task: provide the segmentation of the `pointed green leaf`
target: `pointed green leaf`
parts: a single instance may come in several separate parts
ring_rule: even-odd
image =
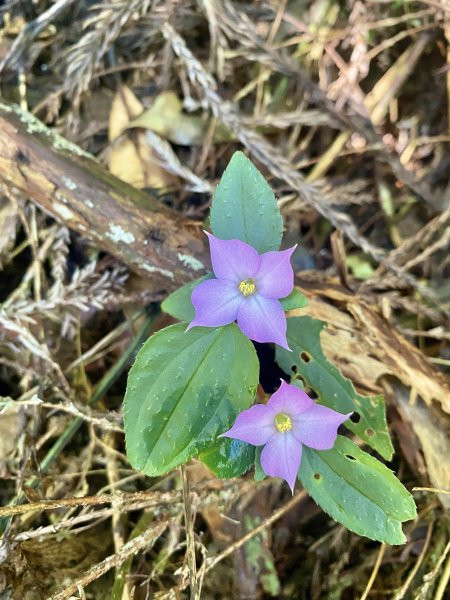
[[[387,427],[384,401],[381,395],[370,397],[362,396],[356,392],[351,381],[343,376],[338,369],[329,362],[323,353],[320,341],[320,332],[325,327],[325,323],[307,316],[287,318],[287,339],[292,353],[276,345],[276,362],[288,373],[298,372],[318,395],[319,402],[341,413],[356,411],[360,418],[359,423],[354,423],[349,419],[344,425],[355,433],[384,458],[389,460],[394,451]]]
[[[219,328],[196,327],[186,332],[186,324],[176,324],[162,330],[150,337],[140,350],[129,374],[124,404],[124,414],[127,455],[133,467],[151,476],[160,475],[185,462],[209,447],[219,434],[230,428],[238,413],[250,406],[254,398],[259,375],[259,363],[253,346],[234,324]]]
[[[264,480],[267,476],[267,475],[262,468],[260,459],[263,448],[263,446],[258,446],[257,448],[256,446],[255,459],[255,469],[254,478],[256,482]]]
[[[168,296],[161,304],[161,308],[164,312],[181,321],[185,322],[189,322],[193,320],[195,316],[195,311],[191,299],[192,292],[195,287],[205,280],[215,278],[211,272],[202,277],[187,283]]]
[[[284,311],[288,311],[300,308],[304,308],[308,305],[308,301],[306,297],[303,293],[301,293],[298,289],[294,288],[290,295],[284,298],[280,299],[281,304],[284,310]]]
[[[402,531],[401,522],[414,519],[416,515],[416,508],[413,498],[403,485],[388,468],[376,459],[360,449],[356,444],[349,439],[339,436],[333,449],[325,451],[317,451],[304,446],[299,476],[302,485],[327,514],[353,532],[371,539],[390,544],[403,544],[406,540]]]
[[[220,438],[217,442],[199,455],[199,459],[205,463],[218,477],[225,478],[233,478],[244,474],[253,466],[255,459],[255,447],[236,439],[226,438]]]
[[[282,218],[274,195],[264,178],[249,159],[241,152],[236,152],[232,157],[222,177],[215,193],[211,208],[211,228],[214,235],[222,239],[239,239],[251,245],[261,253],[279,249],[282,236]]]

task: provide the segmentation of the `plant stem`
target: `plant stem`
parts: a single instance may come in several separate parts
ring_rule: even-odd
[[[186,465],[180,467],[182,483],[185,518],[187,549],[187,560],[189,572],[190,590],[190,600],[200,600],[200,590],[198,585],[196,559],[194,531],[194,527],[191,508],[189,484],[186,471]]]

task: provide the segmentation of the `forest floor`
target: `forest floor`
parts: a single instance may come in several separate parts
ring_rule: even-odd
[[[188,463],[202,599],[387,599],[442,600],[447,597],[450,574],[450,444],[449,440],[450,376],[450,4],[441,1],[329,0],[118,0],[96,5],[86,0],[4,0],[0,10],[0,146],[0,599],[30,600],[49,598],[173,599],[190,597],[180,472],[153,479],[133,470],[126,458],[121,409],[129,366],[144,339],[171,321],[160,311],[160,303],[174,285],[145,275],[134,258],[144,252],[137,242],[126,255],[117,240],[106,239],[94,212],[84,220],[58,201],[56,181],[65,181],[68,195],[88,171],[66,172],[60,167],[93,155],[101,166],[90,169],[89,184],[99,199],[107,184],[113,220],[115,175],[138,190],[131,210],[159,212],[168,220],[180,219],[179,236],[202,229],[214,188],[234,151],[243,149],[270,182],[284,217],[286,246],[299,243],[295,282],[309,298],[311,314],[330,323],[322,340],[328,356],[362,393],[383,393],[396,454],[389,466],[413,494],[418,506],[418,519],[405,525],[406,545],[390,546],[359,537],[334,522],[300,489],[293,498],[280,480],[253,481],[252,472],[239,479],[220,481],[198,460]],[[24,145],[12,152],[20,128],[12,115],[29,113],[61,136],[45,156],[47,168],[38,165],[41,149],[31,161],[27,152],[46,137],[37,121],[29,120]],[[271,352],[262,352],[262,394],[273,392],[279,377]],[[145,242],[164,262],[169,240],[156,228]],[[107,196],[102,197],[102,211],[108,213]]]

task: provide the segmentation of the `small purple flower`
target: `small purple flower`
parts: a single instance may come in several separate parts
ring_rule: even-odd
[[[262,468],[267,475],[284,479],[293,491],[302,456],[302,445],[318,450],[331,449],[336,441],[338,427],[349,418],[352,413],[344,415],[324,406],[317,404],[303,391],[297,387],[282,381],[280,388],[273,394],[266,405],[257,404],[239,414],[232,428],[220,436],[234,438],[256,446],[264,445],[260,458]]]
[[[296,246],[284,251],[273,251],[259,254],[255,248],[240,240],[222,240],[207,232],[210,245],[212,266],[216,278],[202,282],[192,291],[192,300],[195,310],[195,317],[188,327],[200,326],[213,327],[226,325],[236,320],[239,327],[246,336],[257,342],[273,342],[289,350],[286,335],[287,324],[285,314],[279,299],[288,296],[293,288],[294,276],[290,258]]]

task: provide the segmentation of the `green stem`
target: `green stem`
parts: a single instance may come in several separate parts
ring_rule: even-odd
[[[446,563],[446,564],[435,593],[435,600],[442,600],[446,591],[448,591],[448,584],[450,577],[450,554]]]

